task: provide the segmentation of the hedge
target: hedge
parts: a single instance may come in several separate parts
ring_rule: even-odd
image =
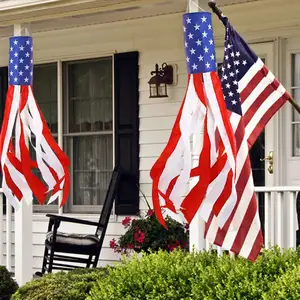
[[[47,275],[39,279],[34,280],[30,282],[19,288],[17,292],[12,296],[11,300],[85,300],[88,295],[91,288],[94,282],[99,278],[106,274],[106,268],[102,268],[100,269],[80,269],[72,271],[68,273],[64,272],[60,272]]]
[[[300,251],[287,250],[282,252],[277,248],[263,253],[254,264],[238,257],[233,259],[226,255],[219,257],[214,252],[206,252],[197,254],[178,251],[171,253],[161,252],[144,256],[140,259],[135,257],[130,261],[125,259],[122,266],[109,270],[109,275],[97,281],[90,293],[89,300],[115,300],[119,299],[130,300],[147,299],[166,300],[197,299],[201,300],[256,299],[263,299],[263,295],[268,292],[273,282],[286,272],[293,269],[295,265],[299,264]]]
[[[268,292],[263,297],[264,300],[281,300],[283,299],[296,300],[300,299],[300,266],[298,266],[291,270],[290,270],[282,276],[277,279],[273,284]]]
[[[281,250],[276,247],[270,250],[264,250],[255,263],[251,263],[245,259],[238,257],[232,258],[227,255],[219,256],[213,251],[196,253],[177,250],[170,253],[164,251],[136,256],[129,258],[124,257],[119,265],[102,269],[77,270],[67,273],[62,272],[55,274],[48,275],[38,280],[33,281],[20,288],[13,296],[11,300],[82,300],[86,299],[91,300],[187,300],[238,300],[243,299],[254,300],[300,299],[300,258],[300,247],[297,251],[291,250]]]
[[[12,294],[18,289],[18,285],[17,284],[12,278],[10,274],[6,268],[2,266],[0,266],[0,300],[8,300],[10,299]]]

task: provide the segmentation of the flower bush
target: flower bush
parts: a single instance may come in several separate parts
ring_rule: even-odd
[[[138,219],[131,219],[130,217],[126,217],[122,222],[123,226],[127,229],[126,233],[119,238],[118,241],[114,239],[110,241],[110,247],[116,252],[127,254],[132,251],[139,252],[143,250],[145,252],[163,250],[172,251],[177,248],[188,249],[189,234],[188,225],[183,225],[175,220],[168,216],[166,218],[166,224],[168,229],[164,228],[158,221],[152,209],[149,208],[148,212],[143,216]]]

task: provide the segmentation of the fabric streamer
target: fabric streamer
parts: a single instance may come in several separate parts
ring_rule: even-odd
[[[61,206],[63,206],[68,199],[70,187],[69,159],[56,143],[38,106],[34,97],[32,88],[33,74],[33,41],[31,36],[15,36],[10,38],[9,59],[9,85],[6,100],[5,109],[0,138],[0,151],[2,175],[3,175],[2,182],[3,191],[8,201],[17,209],[21,200],[24,199],[29,202],[35,197],[40,204],[44,204],[46,199],[48,199],[48,204],[55,201],[62,192]]]

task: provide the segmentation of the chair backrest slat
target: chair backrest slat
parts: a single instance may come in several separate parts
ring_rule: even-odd
[[[121,166],[116,166],[113,171],[111,178],[108,189],[105,199],[103,207],[101,213],[99,221],[99,225],[97,229],[96,234],[99,235],[104,231],[105,232],[108,224],[112,209],[114,200],[115,200],[117,190],[122,173],[123,172]]]

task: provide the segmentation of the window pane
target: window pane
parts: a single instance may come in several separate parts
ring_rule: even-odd
[[[40,65],[34,66],[33,89],[36,100],[43,114],[52,133],[57,133],[58,126],[57,125],[57,64],[48,64],[46,65]]]
[[[295,86],[299,87],[300,85],[300,53],[296,53],[298,54],[294,54],[293,57],[292,61],[293,74],[292,78],[293,78],[292,82],[292,86],[295,87]]]
[[[104,59],[72,63],[68,64],[69,96],[69,132],[92,132],[112,130],[112,62],[111,58],[102,58]]]
[[[300,156],[300,124],[294,124],[292,125],[293,127],[293,156]]]
[[[292,95],[296,102],[300,105],[300,88],[297,88],[292,90]],[[300,121],[300,116],[298,112],[292,107],[291,106],[292,112],[293,118],[292,116],[293,121]]]
[[[292,86],[294,87],[292,91],[292,94],[295,100],[299,105],[300,103],[300,53],[298,53],[293,55],[292,64]],[[292,155],[295,156],[300,156],[300,124],[292,124]],[[291,107],[292,113],[292,121],[295,122],[300,122],[300,117],[296,110]]]
[[[112,135],[96,135],[98,136],[75,137],[71,138],[71,143],[73,143],[72,159],[73,169],[73,205],[102,205],[104,201],[113,167],[112,163],[113,161],[113,146]]]

